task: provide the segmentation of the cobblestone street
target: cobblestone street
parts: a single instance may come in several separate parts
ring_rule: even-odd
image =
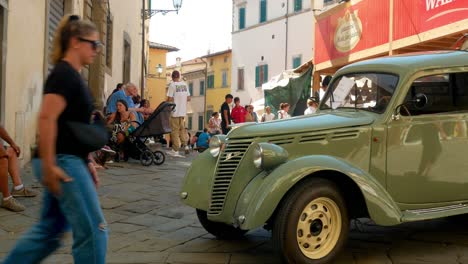
[[[143,167],[136,162],[110,164],[109,170],[100,171],[102,186],[99,191],[102,206],[109,224],[110,232],[107,263],[229,263],[233,264],[250,263],[278,263],[270,239],[270,233],[264,230],[257,230],[248,234],[245,240],[237,241],[219,241],[205,231],[199,224],[193,209],[179,203],[178,192],[186,169],[194,156],[183,159],[168,158],[162,166]],[[447,219],[407,224],[395,227],[377,227],[368,220],[354,221],[346,249],[335,263],[399,263],[403,264],[432,263],[437,264],[468,263],[468,228],[465,223],[468,218]],[[6,255],[19,236],[35,222],[40,209],[40,197],[32,199],[23,198],[19,200],[27,206],[26,212],[13,213],[0,208],[0,258]],[[65,245],[44,263],[72,263],[71,252],[71,238],[69,234],[65,240]],[[28,166],[24,170],[23,178],[28,185],[34,184],[41,191],[40,185],[33,182],[31,172]]]

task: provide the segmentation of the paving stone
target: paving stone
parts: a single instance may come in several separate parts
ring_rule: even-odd
[[[35,223],[35,220],[27,216],[26,216],[19,214],[15,214],[13,215],[9,215],[1,217],[0,224],[0,228],[4,230],[5,231],[18,233],[28,228],[33,224]]]
[[[140,214],[145,214],[153,210],[159,206],[158,202],[150,200],[141,200],[136,202],[128,203],[120,208],[122,210]]]
[[[123,220],[128,218],[128,216],[116,213],[110,210],[103,210],[104,216],[105,218],[107,223],[110,224],[118,221]]]
[[[123,182],[119,180],[115,180],[106,175],[107,176],[104,176],[100,175],[100,181],[101,179],[100,185],[102,186],[106,186],[118,184],[122,183]]]
[[[43,264],[74,264],[72,255],[68,254],[54,254],[44,260]]]
[[[186,206],[180,206],[176,207],[166,208],[162,210],[160,210],[155,214],[162,216],[175,219],[180,219],[184,217],[186,215],[194,214],[194,209],[190,207]]]
[[[388,252],[389,256],[394,263],[431,263],[458,264],[458,255],[457,257],[458,250],[455,246],[442,244],[438,243],[429,243],[414,241],[404,241],[397,245]]]
[[[256,254],[240,254],[236,253],[231,255],[230,259],[229,264],[280,264],[281,262],[278,258],[278,257],[271,254],[266,254],[262,255]]]
[[[219,253],[171,253],[167,259],[167,263],[185,263],[196,264],[194,263],[201,264],[221,264],[228,263],[230,256],[229,254]]]
[[[13,247],[16,243],[16,239],[2,239],[1,243],[0,244],[0,252],[5,253],[6,253],[10,252]]]
[[[182,243],[183,243],[183,241],[173,240],[175,239],[159,238],[153,238],[145,240],[137,242],[136,242],[126,247],[119,250],[119,252],[160,252],[165,251],[178,245]]]
[[[111,168],[107,170],[106,171],[107,174],[111,174],[117,176],[122,176],[126,177],[127,176],[134,175],[145,174],[145,171],[140,169],[129,169],[127,168],[123,170],[120,168]]]
[[[168,233],[167,233],[161,237],[164,238],[168,238],[178,240],[185,242],[200,237],[208,232],[205,229],[201,228],[186,227],[176,231]]]
[[[143,229],[146,227],[144,227],[139,225],[135,225],[122,223],[113,223],[109,225],[110,231],[114,233],[128,233]]]
[[[5,208],[0,208],[0,217],[2,217],[10,215],[14,215],[17,213],[4,209]]]
[[[125,264],[132,263],[136,264],[151,263],[165,263],[168,255],[167,253],[153,252],[127,252],[125,253],[112,253],[107,255],[106,263],[111,264]]]
[[[142,214],[144,215],[140,215],[128,218],[129,219],[122,220],[119,222],[143,226],[157,226],[168,222],[172,220],[164,217],[160,217],[149,214]]]
[[[200,253],[205,252],[211,252],[211,249],[218,247],[224,243],[224,241],[215,239],[197,238],[195,239],[187,242],[174,247],[168,250],[170,252],[196,252]]]
[[[393,264],[393,263],[388,257],[385,252],[378,253],[369,251],[368,253],[355,253],[354,255],[355,263],[358,264],[377,264],[375,263],[384,264]]]
[[[121,206],[125,203],[117,199],[112,199],[108,197],[100,197],[99,200],[100,205],[101,203],[101,208],[104,209],[114,209],[119,207]]]
[[[144,199],[148,196],[137,192],[125,190],[118,190],[120,191],[115,191],[111,193],[109,193],[107,197],[109,198],[119,200],[128,203],[139,201]]]
[[[193,221],[189,219],[187,220],[184,219],[180,220],[173,220],[163,224],[155,226],[155,229],[162,232],[172,232],[188,226],[193,222]]]

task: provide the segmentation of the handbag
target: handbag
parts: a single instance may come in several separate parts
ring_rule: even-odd
[[[105,145],[106,145],[109,139],[108,131],[104,122],[102,119],[98,119],[90,124],[81,122],[71,121],[67,121],[66,123],[71,132],[75,138],[78,142],[81,148],[88,153],[101,149]]]

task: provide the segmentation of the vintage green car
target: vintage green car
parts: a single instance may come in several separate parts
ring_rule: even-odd
[[[329,263],[337,254],[347,240],[350,219],[368,217],[377,224],[385,226],[468,213],[468,159],[465,155],[468,149],[468,51],[438,51],[380,58],[351,64],[339,70],[333,78],[316,114],[257,124],[248,124],[235,129],[225,136],[216,136],[211,141],[209,149],[197,157],[187,172],[180,195],[184,203],[196,209],[200,222],[208,232],[222,239],[238,238],[250,230],[262,227],[272,230],[272,239],[284,261],[291,263]]]

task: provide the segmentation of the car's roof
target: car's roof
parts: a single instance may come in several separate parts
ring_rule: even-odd
[[[357,62],[344,67],[337,72],[337,74],[342,74],[351,72],[374,71],[389,72],[399,74],[412,72],[424,69],[428,69],[452,67],[463,66],[468,66],[468,51],[455,51],[451,50],[449,51],[443,51],[421,52],[404,54],[400,55],[383,57]]]

